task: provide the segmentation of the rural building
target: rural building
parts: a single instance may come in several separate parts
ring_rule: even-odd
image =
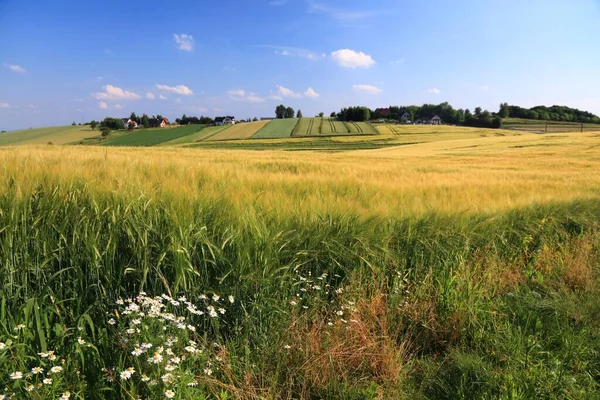
[[[126,118],[122,118],[123,123],[126,129],[130,127],[131,124],[134,127],[132,128],[136,128],[138,127],[138,123],[135,121],[130,120],[132,119]]]
[[[379,115],[382,118],[387,118],[391,117],[392,113],[390,109],[391,108],[378,108],[375,110],[375,114]]]
[[[149,121],[149,127],[154,128],[162,128],[166,127],[169,122],[170,121],[166,118],[158,119],[160,118],[150,118]]]
[[[437,115],[433,116],[435,117],[430,118],[426,118],[418,119],[416,122],[416,124],[431,125],[440,125],[443,123],[442,122],[441,118]]]
[[[438,125],[442,124],[442,122],[441,118],[437,115],[435,115],[435,116],[431,118],[430,123],[433,125]]]
[[[233,125],[237,122],[236,121],[234,116],[227,116],[223,117],[216,117],[215,120],[215,125],[219,126],[228,125]]]
[[[408,112],[404,112],[400,117],[400,121],[403,123],[411,123],[411,114]]]

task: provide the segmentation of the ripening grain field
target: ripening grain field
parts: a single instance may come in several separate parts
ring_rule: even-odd
[[[56,146],[0,148],[0,393],[25,399],[30,384],[41,399],[58,397],[68,389],[72,398],[285,399],[467,399],[595,398],[600,383],[600,230],[600,133],[561,135],[483,135],[376,149],[328,153],[213,149],[60,147]]]

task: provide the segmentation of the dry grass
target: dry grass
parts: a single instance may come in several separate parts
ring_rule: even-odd
[[[303,384],[306,389],[326,390],[332,382],[376,382],[383,385],[397,384],[402,375],[407,355],[408,346],[404,343],[399,344],[393,339],[397,335],[391,331],[388,319],[388,307],[382,294],[360,300],[353,309],[344,315],[345,321],[340,320],[330,327],[325,319],[317,321],[296,320],[289,329],[289,336],[291,343],[298,343],[300,347],[300,354],[293,357],[292,365],[296,365],[298,375],[303,377]]]

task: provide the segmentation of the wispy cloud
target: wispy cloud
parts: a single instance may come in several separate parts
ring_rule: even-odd
[[[317,98],[321,95],[318,93],[310,87],[304,92],[304,96],[308,97],[309,98]]]
[[[155,86],[160,90],[162,90],[182,95],[187,95],[185,96],[193,95],[193,91],[188,87],[184,85],[180,85],[172,87],[170,86],[158,84]]]
[[[107,48],[104,50],[105,54],[109,55],[113,54],[112,50]]]
[[[199,112],[208,112],[209,110],[208,108],[201,106],[197,107],[194,109]]]
[[[430,88],[429,90],[428,88],[428,93],[433,94],[439,94],[442,92],[439,89],[435,88]]]
[[[353,85],[353,90],[355,91],[364,92],[368,94],[374,95],[378,94],[382,92],[382,89],[378,87],[372,85],[364,84],[359,84],[357,85]]]
[[[308,4],[309,8],[307,12],[327,15],[334,19],[347,22],[350,22],[373,17],[377,16],[383,13],[385,11],[380,9],[376,10],[355,10],[338,8],[326,3],[313,0],[308,0]]]
[[[193,51],[194,44],[194,40],[192,35],[184,34],[174,34],[173,37],[178,49],[189,52]]]
[[[166,100],[169,98],[165,96],[161,94],[160,94],[159,97],[160,100]]]
[[[105,109],[104,110],[108,109],[108,106],[106,102],[102,102],[102,101],[98,103],[98,107],[101,109]]]
[[[125,107],[123,106],[125,105],[117,104],[112,107],[116,110],[121,110]]]
[[[154,94],[151,92],[147,92],[146,97],[146,98],[150,100],[154,100],[156,98]]]
[[[0,108],[9,108],[11,107],[9,103],[2,102],[4,103],[0,103]]]
[[[362,52],[357,52],[353,50],[349,49],[342,49],[332,52],[331,55],[332,59],[342,67],[350,69],[363,68],[369,68],[373,66],[375,62],[371,56],[366,54]]]
[[[99,100],[133,100],[140,99],[140,96],[134,92],[128,91],[118,87],[110,85],[103,86],[104,92],[94,93],[93,92],[92,96]]]
[[[18,65],[12,65],[5,63],[3,65],[10,70],[17,73],[26,74],[27,72],[28,71],[24,68]]]
[[[326,54],[319,53],[308,49],[286,46],[263,45],[265,46],[259,46],[265,48],[273,49],[275,54],[283,56],[292,57],[302,58],[307,59],[313,61],[317,61],[322,60],[326,58]]]
[[[289,89],[279,85],[277,87],[277,96],[281,97],[298,98],[302,97],[302,93],[297,93]]]
[[[254,93],[249,93],[242,89],[232,90],[227,92],[227,93],[231,99],[237,101],[241,101],[253,103],[260,103],[265,102],[265,98],[258,96]]]

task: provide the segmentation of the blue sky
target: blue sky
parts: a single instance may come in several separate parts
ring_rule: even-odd
[[[235,0],[201,1],[50,1],[0,0],[0,130],[67,124],[112,116],[128,116],[130,112],[165,115],[173,120],[183,114],[214,116],[230,113],[238,118],[271,116],[279,103],[302,109],[305,116],[353,105],[380,106],[449,102],[456,107],[497,109],[500,101],[525,106],[561,104],[600,113],[600,0],[502,0],[475,0],[453,1],[431,0]]]

